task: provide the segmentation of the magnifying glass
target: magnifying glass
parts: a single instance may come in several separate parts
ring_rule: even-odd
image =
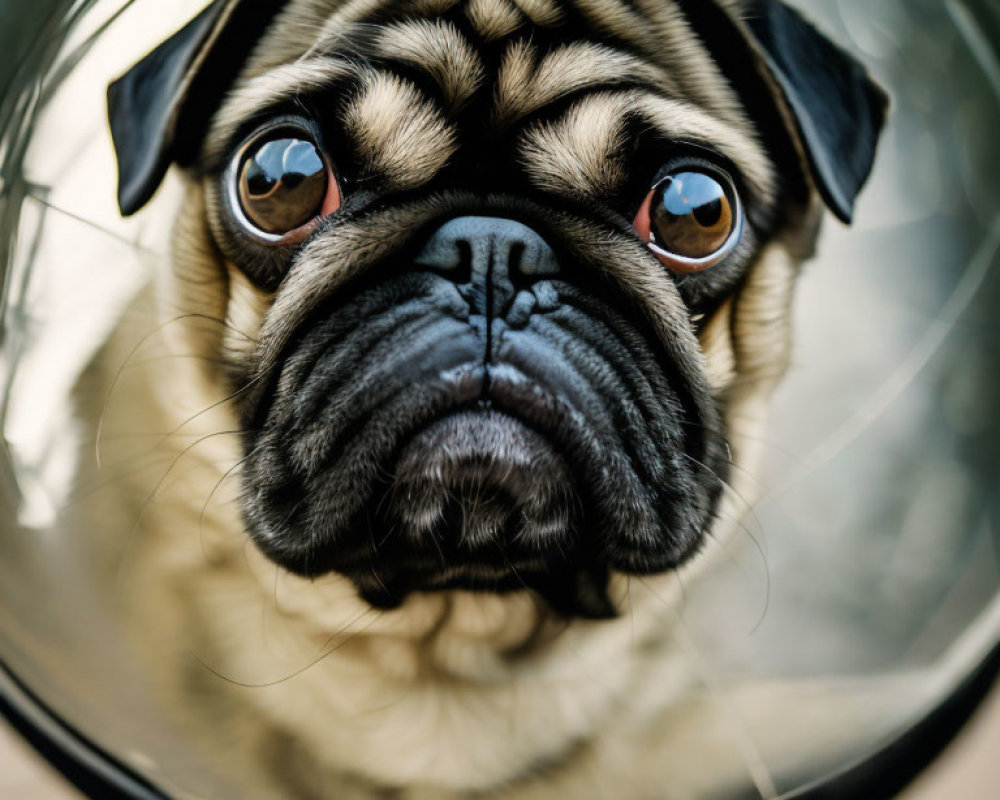
[[[742,776],[741,795],[728,783],[705,797],[824,798],[891,797],[946,745],[989,688],[1000,664],[1000,506],[995,490],[1000,462],[1000,384],[995,367],[1000,335],[991,320],[1000,298],[1000,162],[993,153],[1000,122],[1000,13],[986,0],[886,0],[875,7],[863,0],[794,3],[869,67],[894,100],[886,137],[851,230],[829,219],[796,291],[793,365],[775,397],[772,423],[762,444],[767,484],[719,567],[685,588],[679,635],[686,660],[699,677],[699,695],[728,737],[714,768]],[[107,0],[38,0],[29,7],[1,8],[11,57],[2,59],[0,235],[4,283],[0,347],[3,447],[0,459],[0,710],[43,755],[92,798],[256,797],[240,770],[240,757],[221,762],[193,738],[159,689],[157,669],[129,636],[122,606],[122,566],[135,557],[137,519],[170,495],[151,445],[170,431],[128,430],[128,416],[149,399],[132,384],[128,363],[178,356],[162,331],[114,353],[113,332],[144,310],[155,275],[170,260],[169,232],[154,212],[123,220],[114,200],[115,163],[107,128],[105,94],[108,83],[198,12],[202,3]],[[145,470],[154,477],[138,508],[123,509],[114,490],[124,474]],[[210,672],[186,639],[160,643],[189,669]],[[120,365],[110,394],[93,374],[97,362]],[[169,176],[155,207],[177,204],[180,186]],[[212,433],[211,418],[189,431],[192,442]],[[206,504],[207,514],[225,507],[225,490]]]

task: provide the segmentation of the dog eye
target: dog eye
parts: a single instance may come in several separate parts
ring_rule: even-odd
[[[635,218],[634,229],[664,265],[675,271],[688,273],[704,270],[720,262],[737,245],[742,234],[742,212],[736,191],[727,180],[704,172],[688,169],[675,171],[657,183],[645,198]]]
[[[242,153],[236,181],[240,209],[254,232],[271,243],[288,244],[305,237],[318,217],[331,213],[341,205],[337,182],[327,161],[313,142],[288,135],[253,143]]]

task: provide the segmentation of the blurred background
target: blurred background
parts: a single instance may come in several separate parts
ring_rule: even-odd
[[[755,679],[793,683],[821,676],[865,679],[895,675],[919,676],[922,689],[875,727],[844,733],[848,743],[795,768],[764,740],[757,742],[761,760],[773,770],[773,797],[782,797],[878,749],[935,707],[998,640],[1000,580],[1000,264],[1000,4],[993,0],[794,0],[829,35],[862,59],[893,96],[893,112],[871,183],[863,195],[851,230],[828,218],[816,259],[808,265],[797,296],[795,362],[776,398],[773,428],[767,442],[766,491],[724,569],[690,593],[684,618],[716,681]],[[0,552],[0,659],[58,710],[113,752],[124,752],[131,731],[84,695],[100,690],[59,679],[66,659],[96,664],[93,639],[99,611],[78,605],[71,614],[58,600],[62,577],[48,560],[47,573],[33,572],[31,555],[42,530],[50,543],[73,533],[61,530],[49,450],[28,439],[24,397],[36,397],[23,376],[36,373],[57,300],[41,289],[18,295],[13,288],[50,273],[37,241],[55,241],[74,224],[107,231],[116,223],[111,179],[80,204],[78,187],[60,185],[59,157],[96,152],[95,165],[113,177],[101,106],[105,81],[64,92],[74,73],[100,61],[105,24],[113,36],[121,1],[0,0],[0,92],[7,99],[0,229],[4,249],[3,428],[9,455],[0,499],[12,519]],[[1000,795],[1000,696],[995,692],[950,750],[904,795],[907,800],[990,800]],[[12,734],[0,727],[0,797],[53,800],[73,796]],[[126,65],[170,32],[172,23],[160,26],[118,60]],[[162,744],[153,736],[134,748],[134,768]],[[139,241],[141,229],[121,227],[118,242]],[[38,129],[61,137],[18,148],[35,137]],[[70,18],[87,34],[74,36],[59,25]],[[743,720],[752,739],[756,721]]]

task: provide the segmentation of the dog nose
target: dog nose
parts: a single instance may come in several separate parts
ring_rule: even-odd
[[[472,291],[469,300],[475,311],[491,316],[499,314],[519,290],[539,280],[556,275],[559,271],[556,257],[551,247],[539,233],[525,224],[509,219],[479,216],[464,216],[448,220],[433,233],[415,259],[416,264],[439,271],[461,284],[470,284]]]

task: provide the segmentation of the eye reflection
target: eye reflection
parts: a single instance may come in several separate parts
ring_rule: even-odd
[[[326,166],[314,143],[294,138],[282,138],[269,141],[252,151],[243,164],[239,178],[239,198],[243,211],[251,222],[266,233],[280,235],[302,226],[319,213],[327,192],[329,178]]]
[[[669,253],[688,258],[699,259],[711,256],[725,245],[732,231],[734,218],[732,205],[722,185],[715,179],[707,174],[695,172],[681,172],[667,178],[654,190],[650,205],[650,221],[651,243]]]

